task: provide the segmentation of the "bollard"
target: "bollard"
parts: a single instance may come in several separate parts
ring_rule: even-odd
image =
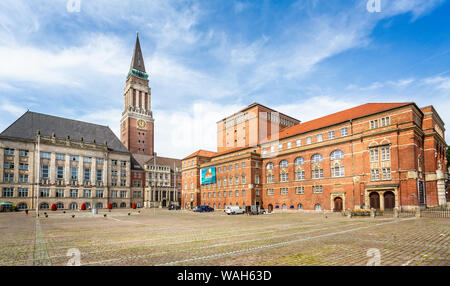
[[[399,212],[398,207],[395,207],[394,210],[394,218],[399,218]]]
[[[421,216],[421,211],[419,206],[417,206],[416,209],[416,213],[415,214],[416,218],[420,218]]]
[[[351,220],[352,216],[352,211],[349,209],[347,212],[347,218],[350,218]]]
[[[375,218],[375,212],[374,208],[371,208],[370,211],[370,216],[371,218]]]

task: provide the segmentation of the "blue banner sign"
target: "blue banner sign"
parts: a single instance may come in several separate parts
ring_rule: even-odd
[[[205,168],[201,169],[201,183],[202,185],[207,184],[211,184],[216,183],[216,171],[215,167],[208,167],[210,168]]]

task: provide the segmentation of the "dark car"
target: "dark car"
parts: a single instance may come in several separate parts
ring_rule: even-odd
[[[204,205],[200,206],[199,206],[197,210],[197,212],[213,212],[214,210],[215,209],[208,206]]]
[[[168,206],[168,210],[179,210],[181,207],[177,205],[172,204]]]

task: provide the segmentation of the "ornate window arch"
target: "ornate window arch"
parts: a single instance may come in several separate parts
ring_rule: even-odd
[[[330,158],[332,160],[344,159],[344,152],[340,150],[336,150],[331,153]]]
[[[317,153],[315,154],[311,157],[311,163],[318,163],[323,161],[323,156],[321,154]]]
[[[272,162],[270,162],[266,164],[266,170],[273,170],[274,168],[274,166]]]
[[[281,160],[279,164],[280,168],[287,168],[288,166],[288,161],[286,160]]]
[[[299,157],[297,158],[296,158],[294,162],[295,166],[304,165],[304,159],[303,157]]]

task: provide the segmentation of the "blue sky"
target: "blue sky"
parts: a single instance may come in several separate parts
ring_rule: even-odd
[[[368,102],[395,102],[414,101],[420,106],[434,105],[446,124],[450,120],[450,0],[381,0],[381,13],[370,13],[366,8],[367,0],[225,1],[206,0],[202,1],[138,0],[133,1],[99,0],[93,1],[81,0],[80,12],[72,12],[67,9],[68,0],[43,0],[39,1],[1,0],[0,8],[0,130],[4,129],[28,109],[34,111],[107,125],[118,135],[120,119],[123,108],[123,91],[137,31],[139,35],[152,90],[152,108],[155,119],[155,148],[160,156],[184,157],[198,148],[216,150],[216,121],[252,103],[258,102],[305,121]],[[184,138],[182,145],[178,138]]]

